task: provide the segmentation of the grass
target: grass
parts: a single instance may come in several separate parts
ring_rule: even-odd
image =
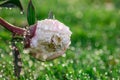
[[[49,10],[53,10],[54,13],[57,19],[69,26],[73,33],[71,39],[72,43],[70,47],[65,54],[61,57],[52,61],[48,62],[41,62],[36,60],[27,54],[21,49],[21,55],[23,63],[23,68],[21,75],[21,80],[119,80],[120,78],[119,73],[120,75],[120,22],[119,24],[120,18],[120,12],[118,8],[117,8],[112,4],[109,5],[105,3],[98,3],[94,2],[92,3],[88,3],[83,0],[79,1],[80,0],[74,0],[68,1],[60,0],[53,2],[49,0],[45,1],[39,0],[32,0],[35,5],[37,19],[42,19],[46,18],[49,11]],[[12,64],[13,58],[10,48],[10,42],[11,36],[9,32],[0,26],[0,79],[2,80],[4,79],[13,80],[15,79],[13,71],[13,62]],[[2,17],[11,23],[19,26],[24,27],[28,24],[27,23],[25,15],[21,15],[19,10],[17,9],[13,9],[9,11],[8,9],[1,9],[0,12],[0,16]],[[22,1],[24,8],[27,6],[27,0],[23,1]]]

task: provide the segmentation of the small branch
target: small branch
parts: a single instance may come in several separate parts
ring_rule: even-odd
[[[22,28],[20,28],[9,23],[0,17],[0,25],[1,25],[14,34],[23,35],[24,35],[25,30]]]
[[[20,78],[20,74],[22,66],[22,63],[19,51],[15,43],[14,37],[13,36],[11,41],[12,43],[12,51],[14,58],[14,72],[15,76],[19,79]]]

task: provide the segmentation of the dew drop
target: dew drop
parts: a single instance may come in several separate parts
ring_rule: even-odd
[[[82,72],[82,70],[78,70],[80,71],[77,73],[81,74]]]
[[[105,72],[105,76],[106,75],[109,73]]]
[[[29,68],[28,72],[30,73],[31,71]]]
[[[9,9],[7,7],[4,9]]]
[[[28,54],[29,52],[29,50],[23,50],[24,55],[25,54]]]
[[[67,66],[65,65],[67,64],[62,64],[63,67]]]
[[[42,62],[41,65],[44,66],[45,66],[45,63]]]
[[[115,78],[112,78],[112,80],[115,80]]]
[[[18,62],[18,66],[22,66],[22,63],[20,62]]]
[[[73,63],[73,60],[70,60],[70,63]]]
[[[63,54],[62,57],[66,57],[66,54]]]
[[[29,67],[32,67],[33,63],[32,61],[27,62],[29,63]]]
[[[9,10],[12,10],[12,8],[9,8]]]
[[[1,57],[4,57],[3,53],[2,55],[1,53]]]
[[[23,14],[23,11],[21,11],[20,14]]]
[[[3,72],[3,70],[0,71],[2,74]]]
[[[68,73],[65,75],[68,76]]]
[[[22,41],[19,43],[24,44],[24,42]]]
[[[21,71],[20,75],[24,75],[24,71]]]
[[[93,67],[93,69],[96,73],[96,67]]]
[[[2,78],[2,75],[0,73],[0,78]]]
[[[5,68],[5,65],[3,65],[3,68]]]
[[[34,80],[36,80],[38,76],[38,74],[34,74]]]
[[[52,63],[49,64],[52,68],[53,64]]]
[[[10,52],[9,55],[12,56],[12,52]]]

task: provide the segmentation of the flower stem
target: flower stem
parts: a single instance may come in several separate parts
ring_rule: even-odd
[[[1,25],[14,34],[23,35],[24,35],[25,30],[22,28],[20,28],[9,23],[0,17],[0,25]]]
[[[16,38],[14,41],[14,37],[12,36],[11,44],[12,46],[12,51],[14,58],[14,72],[15,76],[19,79],[18,80],[20,79],[20,74],[22,66],[22,61],[20,55],[19,50],[16,45],[15,41],[16,41]]]

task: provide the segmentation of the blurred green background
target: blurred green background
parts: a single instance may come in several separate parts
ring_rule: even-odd
[[[21,76],[21,80],[27,80],[25,79],[32,80],[85,80],[97,80],[95,79],[102,80],[119,80],[120,78],[119,73],[120,75],[120,4],[119,6],[120,2],[119,0],[32,0],[36,11],[36,14],[37,20],[41,20],[47,18],[48,16],[49,11],[52,10],[55,16],[55,18],[67,25],[73,33],[71,39],[72,43],[71,44],[70,49],[67,50],[66,54],[62,57],[50,62],[40,62],[32,58],[27,54],[22,53],[22,49],[21,48],[21,52],[23,63],[23,70]],[[13,75],[13,62],[12,64],[13,56],[11,55],[10,42],[11,38],[11,34],[6,29],[1,26],[0,27],[0,79],[8,79],[12,80],[16,78]],[[28,26],[27,25],[26,11],[28,3],[28,0],[21,0],[21,2],[25,11],[23,15],[18,8],[11,9],[5,8],[0,8],[0,17],[4,18],[4,19],[13,24],[22,27]]]

